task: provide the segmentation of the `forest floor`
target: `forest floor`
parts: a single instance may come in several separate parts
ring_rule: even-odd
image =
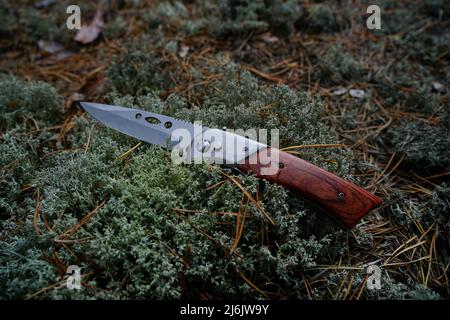
[[[98,4],[91,1],[80,1],[82,25],[91,23],[91,29],[76,39],[77,30],[66,30],[68,1],[6,1],[0,5],[0,99],[2,143],[1,182],[1,242],[5,245],[0,254],[0,298],[172,298],[189,297],[209,299],[233,297],[242,298],[366,299],[449,298],[450,199],[449,70],[450,48],[449,3],[445,1],[377,1],[381,9],[381,30],[369,30],[366,25],[368,1],[112,1]],[[159,168],[152,158],[167,160],[167,155],[130,139],[125,140],[93,123],[76,102],[117,103],[191,117],[197,116],[220,126],[220,117],[234,125],[237,120],[217,111],[216,105],[230,103],[243,122],[281,105],[276,120],[292,132],[291,140],[282,141],[282,148],[298,144],[297,154],[355,182],[384,200],[382,206],[364,218],[354,230],[344,232],[303,203],[287,200],[291,194],[270,186],[264,198],[251,181],[237,175],[242,186],[218,172],[176,171],[169,166]],[[62,287],[65,270],[70,263],[83,265],[85,290],[75,293]],[[133,224],[131,211],[142,212],[146,208],[166,214],[161,204],[174,204],[169,214],[172,225],[149,214],[149,222],[143,230]],[[151,180],[148,184],[175,181],[184,181],[146,197],[132,181]],[[368,290],[367,265],[380,267],[382,289]],[[273,230],[251,201],[259,202],[282,226]],[[318,104],[322,110],[311,118],[303,109]],[[253,198],[246,199],[240,187],[256,190]],[[228,194],[217,200],[213,197],[227,183]],[[145,161],[158,168],[145,177]],[[285,210],[295,218],[287,222],[277,213]],[[343,144],[343,150],[327,150],[326,144]],[[213,221],[207,218],[195,212],[215,212]],[[142,207],[133,208],[132,199],[143,199]],[[104,222],[112,214],[120,215],[120,221]],[[43,268],[37,282],[33,266]],[[224,218],[218,212],[236,212]],[[260,127],[269,121],[261,115]],[[156,170],[169,173],[159,178]],[[254,249],[261,244],[268,250]],[[91,181],[91,174],[101,177]],[[215,118],[207,112],[218,112]],[[140,246],[142,236],[148,239]],[[47,88],[39,80],[55,88]]]

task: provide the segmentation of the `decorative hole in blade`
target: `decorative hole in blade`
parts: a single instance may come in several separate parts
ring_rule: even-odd
[[[136,119],[140,119],[142,116],[142,114],[138,113],[135,115]]]
[[[148,123],[153,124],[160,124],[161,122],[160,120],[154,117],[146,117],[145,119]]]
[[[165,123],[164,126],[168,129],[172,127],[172,122],[169,121]]]

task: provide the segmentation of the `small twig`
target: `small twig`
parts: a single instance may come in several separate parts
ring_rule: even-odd
[[[89,147],[91,143],[92,136],[94,128],[94,125],[92,125],[90,131],[89,130],[88,140],[86,144],[86,145],[84,153],[87,154]]]
[[[260,206],[259,202],[257,202],[254,198],[242,185],[237,179],[227,174],[223,171],[221,169],[221,173],[229,179],[241,189],[250,201],[252,201],[255,205],[268,220],[274,225],[275,225],[275,223],[268,213]]]
[[[80,229],[83,225],[87,223],[98,210],[103,207],[106,202],[106,200],[105,200],[93,210],[90,212],[78,222],[77,223],[55,238],[54,241],[66,240]]]
[[[291,146],[279,149],[282,151],[290,150],[294,149],[313,148],[338,148],[345,147],[345,145],[343,144],[312,144],[308,145],[303,145]]]
[[[254,289],[262,295],[267,299],[269,299],[269,297],[265,292],[260,289],[254,284],[246,277],[239,271],[236,272],[242,277],[242,279]]]
[[[230,252],[233,252],[237,247],[243,232],[246,217],[248,209],[248,200],[247,198],[247,203],[245,205],[243,214],[241,213],[245,196],[243,193],[242,197],[239,210],[237,216],[236,225],[235,238],[231,247]]]
[[[37,189],[36,202],[33,219],[33,225],[36,235],[40,236],[40,230],[38,226],[38,221],[40,202],[40,193],[39,189]]]
[[[130,154],[142,144],[142,142],[140,142],[133,147],[124,153],[120,155],[117,159],[122,160],[128,156]]]

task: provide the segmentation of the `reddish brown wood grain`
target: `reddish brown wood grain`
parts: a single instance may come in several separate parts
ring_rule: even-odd
[[[256,176],[283,186],[319,205],[322,208],[344,224],[347,228],[353,228],[361,218],[382,203],[381,199],[358,186],[335,175],[310,163],[297,157],[274,148],[268,148],[257,153],[253,154],[242,163],[238,165],[239,169],[245,172],[251,172]],[[276,159],[276,153],[278,153],[279,169],[275,174],[269,175],[263,175],[263,168],[268,168],[271,159]]]

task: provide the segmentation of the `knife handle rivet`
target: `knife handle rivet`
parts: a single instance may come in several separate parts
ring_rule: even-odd
[[[138,113],[135,115],[136,119],[140,119],[142,116],[142,114]]]
[[[279,163],[279,168],[282,169],[284,168],[284,164],[283,163]]]
[[[339,192],[338,194],[338,198],[339,200],[343,200],[345,196],[344,192]]]

